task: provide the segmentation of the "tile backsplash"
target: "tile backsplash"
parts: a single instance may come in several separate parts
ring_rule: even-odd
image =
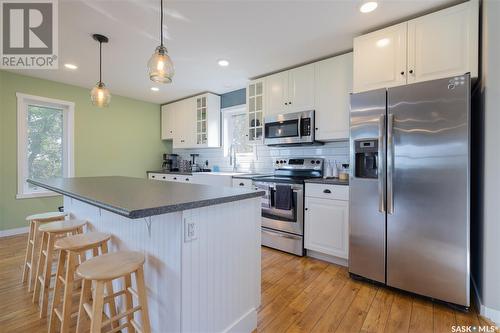
[[[321,157],[331,162],[335,161],[338,163],[349,163],[349,140],[326,143],[320,146],[277,147],[269,147],[262,144],[254,144],[253,153],[237,155],[237,171],[248,172],[272,173],[273,169],[273,160],[280,157]],[[197,164],[204,165],[205,161],[208,161],[208,168],[213,170],[214,166],[218,166],[221,171],[232,171],[233,169],[229,162],[229,156],[224,156],[224,148],[210,148],[206,149],[174,149],[173,153],[179,154],[182,159],[191,160],[191,154],[195,153],[200,155],[197,158]]]

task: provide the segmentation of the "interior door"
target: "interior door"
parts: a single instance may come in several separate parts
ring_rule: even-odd
[[[378,90],[351,95],[350,147],[351,159],[349,213],[349,226],[350,230],[349,241],[349,272],[375,281],[385,283],[385,236],[386,218],[384,201],[385,197],[384,185],[385,181],[384,172],[384,143],[385,139],[384,128],[386,109],[386,88]],[[359,168],[355,151],[356,143],[374,140],[378,141],[380,149],[379,162],[380,171],[377,178],[367,177],[354,171]],[[360,168],[365,163],[361,162]]]
[[[426,296],[469,307],[469,143],[470,79],[468,75],[413,84],[388,90],[387,157],[387,285]]]
[[[478,16],[477,1],[470,1],[465,3],[431,14],[414,19],[408,22],[408,82],[419,82],[456,75],[461,75],[467,72],[471,72],[473,76],[477,76],[478,60]]]
[[[396,25],[355,38],[354,37],[353,84],[354,92],[359,92],[382,88],[386,88],[406,84],[407,32],[407,22]]]
[[[289,112],[314,110],[314,103],[315,75],[314,64],[310,64],[296,68],[289,71],[288,95],[287,106]]]

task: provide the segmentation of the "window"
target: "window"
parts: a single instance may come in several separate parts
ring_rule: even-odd
[[[228,157],[232,148],[237,155],[246,155],[253,154],[254,147],[250,142],[248,136],[248,129],[247,125],[248,121],[248,117],[245,106],[239,106],[235,107],[227,108],[223,110],[223,137],[224,155]]]
[[[26,182],[27,178],[46,179],[58,177],[71,177],[74,173],[73,141],[74,117],[74,103],[17,93],[18,149],[18,191],[17,198],[25,198],[58,195],[55,193],[35,186]]]

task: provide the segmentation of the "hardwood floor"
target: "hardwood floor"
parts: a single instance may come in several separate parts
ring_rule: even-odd
[[[262,303],[259,309],[257,332],[425,332],[451,332],[452,325],[492,325],[478,314],[474,308],[468,313],[462,313],[424,299],[367,283],[350,279],[346,268],[306,257],[301,258],[262,247]],[[38,319],[38,310],[32,303],[26,285],[22,285],[20,279],[27,235],[0,238],[0,333],[15,332],[47,332],[46,319]]]

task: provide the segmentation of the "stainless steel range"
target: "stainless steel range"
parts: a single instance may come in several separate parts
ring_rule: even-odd
[[[323,166],[324,162],[322,158],[286,158],[274,160],[274,176],[257,177],[253,179],[256,185],[260,190],[264,190],[266,194],[262,199],[262,245],[274,248],[301,256],[304,255],[303,239],[304,231],[304,179],[323,177]]]

